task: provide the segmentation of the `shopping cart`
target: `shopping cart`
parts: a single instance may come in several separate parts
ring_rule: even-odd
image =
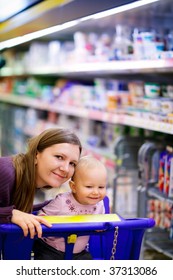
[[[65,259],[70,260],[72,257],[73,248],[76,236],[89,235],[91,236],[89,243],[89,250],[93,257],[93,259],[108,260],[124,260],[139,259],[142,240],[145,230],[154,226],[155,222],[152,218],[124,219],[120,216],[116,214],[105,214],[103,215],[88,215],[66,216],[60,216],[58,217],[46,216],[53,223],[51,228],[42,225],[43,232],[43,236],[61,236],[65,237],[66,249]],[[0,245],[4,261],[5,260],[28,260],[32,259],[32,248],[34,240],[29,237],[24,237],[21,228],[14,224],[0,224]]]
[[[146,141],[146,142],[142,144],[139,150],[138,155],[138,174],[139,182],[137,190],[137,213],[138,217],[148,216],[147,215],[147,190],[149,185],[155,184],[158,179],[158,175],[157,172],[159,169],[158,162],[159,152],[155,143],[150,141]],[[155,161],[157,163],[153,164],[153,160],[156,156],[157,157]],[[155,168],[152,167],[155,166]]]
[[[117,212],[122,214],[122,216],[128,218],[132,216],[135,217],[137,216],[137,196],[138,174],[138,151],[144,141],[142,137],[136,136],[124,135],[126,136],[118,136],[114,144],[114,152],[116,159],[115,173],[113,193],[112,212]]]

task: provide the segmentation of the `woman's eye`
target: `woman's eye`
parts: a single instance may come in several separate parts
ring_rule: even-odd
[[[76,167],[76,164],[73,162],[69,163],[74,167]]]
[[[56,158],[59,159],[63,159],[63,157],[59,155],[56,155]]]

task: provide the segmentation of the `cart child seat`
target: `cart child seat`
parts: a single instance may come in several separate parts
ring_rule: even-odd
[[[110,259],[123,260],[139,259],[141,246],[144,233],[147,228],[153,227],[155,223],[153,219],[149,218],[143,218],[125,219],[117,214],[109,214],[107,213],[103,215],[87,215],[65,216],[53,217],[55,216],[47,216],[44,218],[53,223],[51,228],[42,225],[43,232],[43,236],[61,236],[65,237],[66,249],[65,259],[71,259],[75,240],[77,236],[86,235],[90,235],[89,250],[93,257],[93,259],[110,260]],[[32,259],[32,252],[33,240],[29,236],[24,238],[22,229],[18,226],[14,224],[0,224],[0,249],[2,253],[2,258],[5,260],[28,260]],[[105,201],[107,212],[108,210],[108,200],[106,197]]]

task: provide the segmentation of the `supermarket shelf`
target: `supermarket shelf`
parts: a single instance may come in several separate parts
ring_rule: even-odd
[[[62,65],[55,66],[55,67],[47,65],[43,65],[39,67],[35,67],[31,69],[17,68],[4,67],[1,71],[1,76],[22,75],[53,75],[68,76],[66,75],[75,76],[79,76],[84,74],[93,75],[104,75],[104,76],[112,74],[138,74],[153,73],[153,71],[156,73],[164,73],[173,72],[173,59],[158,59],[156,60],[140,60],[118,61],[111,61],[95,62],[97,61],[82,63],[70,63],[66,62]]]
[[[163,201],[167,201],[168,202],[173,203],[173,198],[170,198],[165,194],[160,191],[159,190],[158,188],[154,187],[150,188],[148,188],[147,191],[148,195]]]
[[[59,74],[71,74],[78,75],[86,73],[91,74],[91,73],[95,75],[98,74],[121,74],[119,73],[128,74],[132,73],[135,74],[139,74],[139,69],[141,74],[142,73],[153,73],[153,70],[154,71],[158,73],[169,72],[173,72],[173,59],[165,60],[160,60],[162,59],[158,60],[145,60],[113,61],[93,62],[74,64],[68,64],[68,66],[61,66],[51,70],[51,68],[49,69],[35,69],[31,70],[30,74],[40,74],[40,73],[44,74],[49,73],[54,74],[58,73]]]
[[[145,235],[145,244],[149,246],[151,248],[155,250],[160,253],[161,253],[165,255],[171,259],[173,259],[173,239],[172,241],[169,237],[169,233],[168,231],[156,228],[153,229],[148,231],[147,231]]]
[[[62,114],[70,115],[78,117],[87,118],[94,120],[97,120],[114,124],[117,124],[137,127],[150,130],[169,134],[173,134],[173,124],[166,123],[162,122],[153,121],[149,119],[146,119],[138,117],[129,116],[121,112],[116,114],[111,112],[95,110],[79,107],[70,106],[61,104],[51,103],[45,102],[38,99],[31,98],[24,96],[19,96],[11,94],[0,94],[0,102],[3,102],[16,105],[30,107],[37,109],[46,111],[55,112]]]
[[[61,106],[60,108],[59,104],[45,102],[40,100],[40,99],[25,97],[27,96],[19,96],[11,94],[0,94],[0,101],[3,102],[15,105],[22,106],[31,107],[36,109],[54,112],[61,113],[69,115],[72,115],[80,117],[88,117],[88,111],[82,108],[77,108],[77,110],[76,111],[76,107],[68,106]]]

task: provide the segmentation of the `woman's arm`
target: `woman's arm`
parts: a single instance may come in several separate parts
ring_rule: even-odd
[[[42,235],[42,229],[41,224],[43,224],[48,227],[51,227],[51,224],[42,217],[41,216],[37,216],[33,214],[29,214],[18,210],[17,209],[13,209],[12,213],[12,217],[11,222],[16,224],[19,225],[22,229],[25,237],[26,236],[27,236],[29,232],[32,239],[37,234],[40,239]]]
[[[14,193],[15,183],[15,170],[12,163],[12,158],[10,157],[0,157],[0,223],[7,223],[11,222],[12,214],[13,209],[15,209],[15,206],[11,204],[12,198],[12,194]]]
[[[49,203],[51,202],[51,200],[47,200],[47,201],[37,204],[36,203],[33,207],[33,211],[39,211],[40,210]]]
[[[25,213],[16,209],[14,205],[10,205],[10,203],[12,199],[12,194],[14,190],[15,184],[15,171],[10,157],[0,157],[0,212],[0,223],[10,223],[10,222],[14,223],[18,225],[22,228],[24,235],[25,236],[27,236],[29,232],[32,239],[37,234],[40,238],[42,234],[42,229],[41,224],[43,224],[49,227],[51,226],[51,224],[41,217],[36,216],[32,214]]]
[[[3,223],[9,223],[11,222],[12,214],[13,209],[15,209],[15,206],[11,205],[13,206],[1,207],[0,208],[0,221],[1,225]]]
[[[10,207],[0,207],[0,222],[1,224],[6,223],[11,223],[11,222],[18,225],[22,228],[24,235],[25,236],[27,236],[29,232],[32,239],[37,234],[39,238],[42,236],[42,229],[41,224],[43,224],[46,226],[51,227],[51,224],[44,219],[42,217],[31,214],[26,213],[18,210],[13,206],[8,206]]]

